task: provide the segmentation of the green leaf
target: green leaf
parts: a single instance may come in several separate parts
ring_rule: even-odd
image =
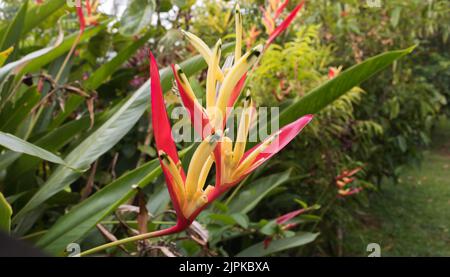
[[[93,73],[86,82],[85,85],[86,89],[95,90],[113,74],[125,62],[142,46],[146,43],[151,36],[150,31],[142,37],[142,38],[135,42],[134,42],[124,49],[119,53],[110,61],[104,64]]]
[[[296,235],[292,237],[284,238],[272,241],[266,249],[263,241],[258,243],[242,251],[235,256],[239,257],[261,257],[276,253],[282,251],[298,247],[309,243],[315,240],[319,234],[317,233],[313,233],[301,232],[296,234]]]
[[[4,197],[2,193],[0,191],[0,230],[1,230],[8,233],[10,232],[11,220],[12,211],[11,207]]]
[[[63,165],[67,167],[67,165],[65,161],[56,155],[46,150],[28,142],[10,134],[6,133],[0,131],[0,145],[13,151],[20,153],[24,153],[33,156],[58,164]]]
[[[17,46],[20,39],[22,33],[25,20],[26,14],[28,7],[28,0],[26,0],[21,7],[19,11],[11,22],[8,26],[5,33],[3,35],[0,45],[0,50],[2,51],[12,46]]]
[[[50,253],[55,254],[61,254],[68,244],[77,241],[96,225],[96,224],[113,211],[121,204],[133,195],[136,191],[134,187],[138,186],[142,188],[152,182],[160,173],[159,161],[156,159],[147,163],[136,169],[125,174],[96,193],[75,207],[68,213],[59,219],[37,243],[37,246]]]
[[[282,111],[280,115],[280,126],[283,126],[292,122],[304,115],[309,114],[315,114],[351,89],[370,78],[391,64],[396,60],[410,53],[414,50],[415,46],[407,49],[387,52],[368,59],[361,63],[353,66],[329,81],[308,93],[297,101]]]
[[[229,206],[229,213],[240,213],[245,214],[252,210],[266,195],[289,179],[290,174],[290,170],[284,172],[277,174],[270,175],[256,180],[248,185],[248,187],[239,193],[237,197],[233,199]]]
[[[122,34],[128,36],[132,36],[137,34],[143,29],[147,26],[150,26],[152,17],[156,7],[155,0],[130,0],[126,9],[121,19],[121,26],[119,30]]]

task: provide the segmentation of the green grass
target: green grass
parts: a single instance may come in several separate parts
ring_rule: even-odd
[[[433,137],[433,146],[425,152],[424,160],[420,168],[410,168],[402,176],[399,184],[383,186],[383,191],[375,196],[371,203],[368,213],[363,223],[349,232],[344,239],[345,255],[367,256],[366,247],[368,243],[378,243],[381,248],[381,256],[450,256],[450,119],[440,123]]]

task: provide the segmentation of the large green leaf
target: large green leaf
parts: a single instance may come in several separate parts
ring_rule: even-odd
[[[125,35],[130,36],[138,34],[141,30],[147,26],[150,26],[151,20],[156,7],[155,0],[130,0],[126,9],[124,13],[121,18],[121,26],[119,29],[120,32]]]
[[[305,114],[311,114],[319,112],[319,111],[354,87],[367,80],[390,65],[396,60],[410,53],[414,50],[415,46],[407,49],[387,52],[368,59],[361,63],[353,66],[329,81],[308,93],[288,107],[280,113],[280,126],[283,126],[294,121]]]
[[[282,251],[290,249],[304,245],[311,242],[315,240],[319,234],[317,233],[309,233],[299,232],[295,236],[274,240],[270,243],[268,247],[265,247],[264,242],[258,243],[242,251],[235,256],[239,257],[261,257],[276,253]]]
[[[6,200],[1,192],[0,193],[0,230],[9,233],[10,231],[11,220],[12,210],[9,204]]]
[[[289,179],[290,170],[284,172],[267,176],[256,180],[248,185],[245,189],[240,192],[234,200],[230,203],[229,208],[229,213],[247,213],[253,209],[266,195]]]
[[[42,148],[30,143],[15,136],[11,134],[5,133],[0,131],[0,145],[15,152],[27,154],[33,156],[58,164],[63,165],[67,167],[67,165],[65,161],[56,155]]]
[[[73,167],[78,168],[87,168],[102,155],[109,150],[132,128],[142,115],[149,104],[150,94],[150,83],[148,80],[144,85],[131,96],[118,110],[113,116],[69,153],[64,160]],[[80,177],[80,173],[63,167],[58,167],[44,184],[29,201],[16,215],[13,219],[13,223],[28,212],[36,208],[53,195],[60,191]],[[199,55],[181,63],[181,68],[189,75],[200,70],[205,67],[205,62]],[[166,68],[160,71],[162,84],[166,90],[170,88],[172,77],[172,73],[170,68]]]
[[[28,65],[32,62],[41,58],[48,54],[53,50],[55,50],[55,48],[59,48],[62,44],[62,42],[61,44],[63,37],[61,33],[60,35],[56,40],[53,46],[48,47],[31,53],[23,57],[19,60],[9,63],[0,68],[0,81],[2,81],[11,73],[18,70],[23,66],[28,64]]]
[[[112,212],[121,204],[134,194],[135,191],[134,186],[144,187],[155,179],[160,173],[159,160],[153,160],[122,176],[75,207],[68,213],[59,219],[43,237],[37,242],[37,246],[52,254],[61,254],[68,244],[73,242],[79,239],[95,226],[101,220]]]

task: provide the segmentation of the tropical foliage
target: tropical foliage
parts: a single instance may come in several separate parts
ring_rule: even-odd
[[[430,143],[430,133],[438,117],[448,114],[448,27],[448,1],[389,1],[379,8],[370,7],[357,1],[241,1],[209,1],[129,0],[124,7],[117,1],[68,1],[64,0],[34,1],[1,1],[0,20],[0,229],[31,243],[49,254],[67,256],[70,243],[79,243],[84,254],[119,256],[230,256],[301,255],[343,255],[341,242],[347,226],[359,217],[359,208],[370,203],[370,195],[386,184],[393,185],[405,164],[420,163],[421,147]],[[172,142],[170,127],[180,123],[168,117],[180,107],[205,118],[200,127],[211,124],[214,131],[201,137],[201,142]],[[278,123],[281,129],[263,141],[247,142],[247,133],[251,131],[252,107],[279,107]],[[237,133],[245,142],[229,142],[223,119],[225,107],[245,107]],[[220,117],[201,106],[219,108]],[[274,158],[263,153],[266,148],[278,153]],[[259,124],[262,130],[271,130],[272,124]]]

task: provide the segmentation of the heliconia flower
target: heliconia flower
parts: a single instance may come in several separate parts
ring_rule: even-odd
[[[14,50],[14,47],[12,46],[7,49],[1,52],[0,53],[0,66],[4,66],[3,65]]]
[[[195,131],[201,135],[202,141],[195,151],[189,165],[187,173],[185,173],[179,159],[174,141],[172,137],[170,124],[167,115],[156,60],[150,53],[151,100],[152,108],[152,118],[156,147],[171,199],[178,218],[178,226],[187,227],[206,206],[243,179],[287,145],[312,119],[313,115],[306,115],[279,130],[246,152],[247,140],[249,132],[256,115],[255,108],[248,92],[245,98],[243,111],[239,124],[236,142],[232,141],[227,135],[226,127],[227,109],[234,106],[244,87],[247,74],[259,58],[263,50],[262,45],[257,46],[246,53],[242,54],[242,20],[238,5],[235,13],[236,31],[236,45],[233,62],[220,69],[221,49],[221,43],[220,39],[211,50],[200,38],[189,32],[183,32],[185,36],[203,57],[208,65],[206,84],[206,108],[196,97],[187,77],[179,65],[171,65],[181,101],[188,112]],[[216,169],[216,179],[214,185],[205,185],[213,164]]]

